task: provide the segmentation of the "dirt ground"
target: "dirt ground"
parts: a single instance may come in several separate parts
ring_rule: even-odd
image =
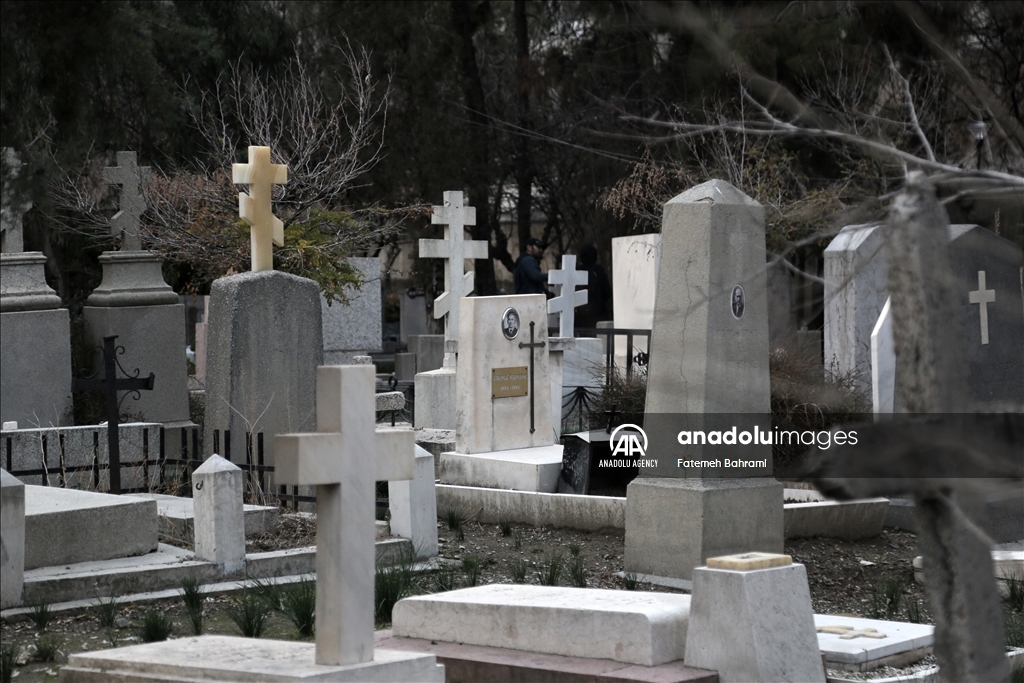
[[[411,590],[417,593],[433,592],[443,587],[513,582],[518,570],[526,583],[539,584],[542,576],[550,580],[552,562],[561,565],[557,584],[569,586],[585,581],[588,587],[616,589],[669,590],[644,584],[632,585],[629,576],[623,576],[624,531],[612,529],[592,532],[513,525],[507,529],[495,524],[462,523],[463,539],[443,521],[439,523],[440,556],[449,560],[446,576],[423,575],[416,578]],[[913,581],[912,560],[916,553],[916,540],[913,534],[888,530],[881,535],[865,541],[842,541],[831,539],[804,539],[786,542],[786,552],[807,567],[814,612],[863,616],[885,616],[886,592],[900,595],[894,616],[905,621],[912,613],[922,622],[930,621],[921,590]],[[41,637],[29,620],[2,623],[3,646],[14,645],[20,653],[20,665],[15,668],[15,681],[24,682],[53,680],[69,653],[120,646],[139,642],[139,628],[143,615],[154,608],[167,614],[174,624],[173,638],[191,635],[181,599],[121,608],[119,626],[111,629],[100,626],[98,607],[54,619]],[[308,517],[285,515],[277,533],[248,541],[249,552],[311,545],[315,538],[315,523]],[[206,598],[205,633],[238,635],[238,629],[228,616],[232,597]],[[264,638],[300,639],[291,623],[279,612],[270,613]],[[35,647],[44,636],[61,642],[55,662],[36,661]]]

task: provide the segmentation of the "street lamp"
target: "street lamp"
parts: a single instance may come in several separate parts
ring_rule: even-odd
[[[981,120],[968,124],[967,129],[974,137],[976,141],[977,165],[979,171],[981,167],[982,150],[989,126],[989,125]]]

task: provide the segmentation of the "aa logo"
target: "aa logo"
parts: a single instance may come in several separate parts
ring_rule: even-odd
[[[617,427],[611,432],[610,442],[612,446],[611,456],[638,457],[645,457],[648,444],[648,437],[642,428],[636,425],[627,423]]]

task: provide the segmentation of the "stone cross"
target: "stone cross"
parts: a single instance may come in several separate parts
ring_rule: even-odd
[[[988,309],[987,304],[995,302],[995,291],[986,289],[986,272],[982,270],[978,272],[978,290],[969,292],[969,301],[973,304],[979,304],[981,344],[986,346],[989,342]]]
[[[475,208],[463,206],[463,193],[459,191],[444,192],[444,206],[433,206],[432,224],[444,224],[444,239],[419,239],[419,257],[424,258],[445,258],[445,291],[435,299],[433,313],[435,320],[446,316],[445,329],[445,340],[453,340],[457,338],[459,327],[459,301],[474,290],[474,272],[465,272],[465,259],[484,259],[488,257],[488,242],[481,240],[466,240],[464,234],[465,227],[477,224]]]
[[[283,222],[273,214],[271,204],[272,184],[286,184],[288,180],[288,170],[286,165],[270,163],[270,147],[250,146],[248,150],[248,164],[232,164],[233,184],[249,184],[249,193],[239,193],[239,216],[250,226],[251,248],[251,271],[256,272],[273,269],[273,252],[271,242],[279,246],[284,245]]]
[[[284,485],[317,485],[316,618],[316,663],[323,665],[347,665],[373,661],[375,534],[375,481],[411,480],[414,476],[414,438],[412,430],[396,429],[375,432],[375,376],[373,366],[320,366],[317,371],[317,433],[275,436],[275,480]]]
[[[23,240],[23,216],[33,206],[31,201],[19,201],[17,183],[22,166],[19,154],[12,148],[3,148],[4,177],[2,183],[2,197],[0,203],[0,250],[4,253],[17,253],[24,251]]]
[[[584,286],[588,285],[589,274],[586,270],[576,270],[576,255],[562,255],[562,270],[551,270],[548,274],[548,283],[554,285],[561,285],[560,295],[548,300],[548,313],[559,313],[559,332],[557,336],[565,338],[574,336],[574,307],[585,305],[588,300],[588,290],[577,291],[576,286],[580,285]]]
[[[138,167],[136,152],[120,151],[116,153],[117,166],[103,168],[103,178],[108,184],[119,186],[119,210],[111,220],[111,234],[121,241],[120,251],[141,251],[140,223],[141,217],[146,208],[145,201],[140,188],[147,178],[150,171],[150,167]]]

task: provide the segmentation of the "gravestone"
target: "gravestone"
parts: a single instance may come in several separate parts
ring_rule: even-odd
[[[428,324],[425,295],[411,288],[403,291],[399,294],[400,310],[399,331],[401,343],[409,344],[409,337],[415,335],[426,335],[428,331]]]
[[[0,468],[0,549],[0,608],[4,609],[19,605],[22,601],[24,582],[25,556],[25,486],[5,469]]]
[[[395,536],[411,540],[416,559],[435,557],[438,553],[437,514],[435,479],[434,456],[416,444],[415,449],[414,477],[410,480],[400,480],[389,483],[388,491],[391,533]]]
[[[442,482],[447,483],[523,490],[555,492],[563,447],[555,445],[550,392],[546,300],[542,294],[486,297],[468,297],[462,300],[459,363],[457,375],[456,451],[441,453],[439,471]]]
[[[690,189],[665,205],[644,424],[650,444],[644,448],[645,466],[627,488],[624,570],[642,574],[685,579],[709,557],[748,551],[780,552],[783,547],[783,488],[771,476],[771,446],[755,443],[685,444],[676,433],[737,430],[748,435],[770,428],[767,302],[765,268],[764,212],[762,206],[724,181],[714,180]],[[746,466],[728,468],[730,459]]]
[[[410,335],[408,339],[408,352],[415,355],[417,359],[416,364],[417,372],[426,372],[441,368],[444,360],[444,335]]]
[[[272,266],[272,245],[280,222],[271,212],[269,183],[286,181],[286,172],[270,164],[269,148],[249,149],[250,165],[234,165],[235,181],[252,180],[251,195],[239,194],[244,216],[251,226],[254,265],[265,269],[217,279],[210,289],[204,446],[209,454],[214,448],[213,430],[230,431],[243,454],[246,434],[263,433],[265,465],[274,466],[274,435],[316,428],[315,386],[317,367],[322,364],[323,350],[320,289],[314,281],[267,268]],[[221,454],[228,460],[238,460],[243,456],[225,451]]]
[[[661,259],[662,235],[658,233],[612,238],[612,266],[614,327],[618,329],[652,329],[654,317],[655,296],[658,286],[658,276]],[[624,367],[627,349],[625,338],[616,338],[615,343],[615,357],[618,368]],[[634,339],[634,352],[649,352],[646,338]]]
[[[805,566],[794,564],[789,556],[763,553],[747,553],[708,559],[707,566],[694,569],[690,619],[686,636],[685,665],[717,671],[721,682],[773,681],[799,683],[826,682],[818,643]]]
[[[444,192],[444,205],[433,207],[432,223],[445,225],[443,239],[420,239],[419,244],[419,258],[444,258],[445,291],[434,300],[433,317],[444,321],[445,359],[441,368],[430,371],[420,371],[416,377],[416,392],[421,408],[416,411],[415,423],[417,428],[454,429],[456,421],[455,408],[455,369],[458,338],[460,333],[460,305],[463,297],[467,297],[474,289],[474,271],[465,272],[465,259],[483,259],[488,257],[488,245],[487,241],[465,240],[465,227],[475,225],[475,207],[464,207],[462,191]]]
[[[364,282],[360,289],[347,287],[348,305],[336,301],[329,305],[321,294],[321,311],[323,326],[324,363],[330,365],[350,364],[354,356],[361,355],[380,349],[382,341],[382,328],[380,274],[380,261],[376,258],[351,257],[346,261],[359,272]]]
[[[202,320],[195,325],[195,378],[201,387],[205,388],[207,361],[208,331],[209,311],[209,296],[202,296],[203,306]]]
[[[374,649],[374,566],[375,562],[374,481],[412,479],[414,438],[411,430],[374,431],[374,374],[372,366],[322,367],[317,369],[317,433],[277,435],[278,475],[281,484],[317,486],[317,522],[315,644],[262,640],[254,648],[252,639],[204,636],[72,656],[62,674],[68,682],[95,680],[97,670],[115,678],[125,671],[156,671],[173,680],[244,680],[274,682],[319,680],[342,681],[420,681],[427,683],[444,681],[444,667],[437,664],[435,656]]]
[[[44,267],[46,259],[42,252],[23,252],[23,217],[33,204],[20,198],[18,185],[22,169],[19,156],[9,147],[3,150],[2,204],[0,211],[3,251],[0,255],[0,391],[4,399],[0,402],[0,421],[20,423],[22,427],[56,426],[70,423],[72,415],[70,335],[69,312],[61,307],[61,299],[46,283]]]
[[[157,380],[152,391],[144,392],[129,408],[136,418],[165,424],[165,452],[173,454],[180,445],[180,429],[190,426],[188,398],[188,372],[185,354],[185,310],[174,290],[163,280],[161,255],[142,250],[140,233],[141,217],[146,207],[141,187],[149,177],[149,167],[138,167],[135,152],[117,152],[117,166],[104,169],[104,180],[118,188],[120,209],[111,220],[111,233],[121,243],[120,251],[106,251],[98,257],[103,270],[103,280],[86,301],[83,311],[90,346],[101,347],[105,337],[115,335],[124,351],[117,359],[127,371],[140,367],[155,374]],[[103,364],[102,356],[95,354],[94,370],[99,371]]]
[[[870,334],[888,296],[888,263],[882,228],[876,224],[848,226],[842,229],[824,251],[825,267],[824,357],[825,367],[839,374],[856,373],[856,387],[865,392],[870,391],[870,380],[872,369],[870,361]]]
[[[243,506],[244,475],[241,469],[214,453],[192,474],[194,509],[194,544],[196,557],[216,564],[226,576],[241,574],[245,569],[246,556],[245,543],[245,518]]]

